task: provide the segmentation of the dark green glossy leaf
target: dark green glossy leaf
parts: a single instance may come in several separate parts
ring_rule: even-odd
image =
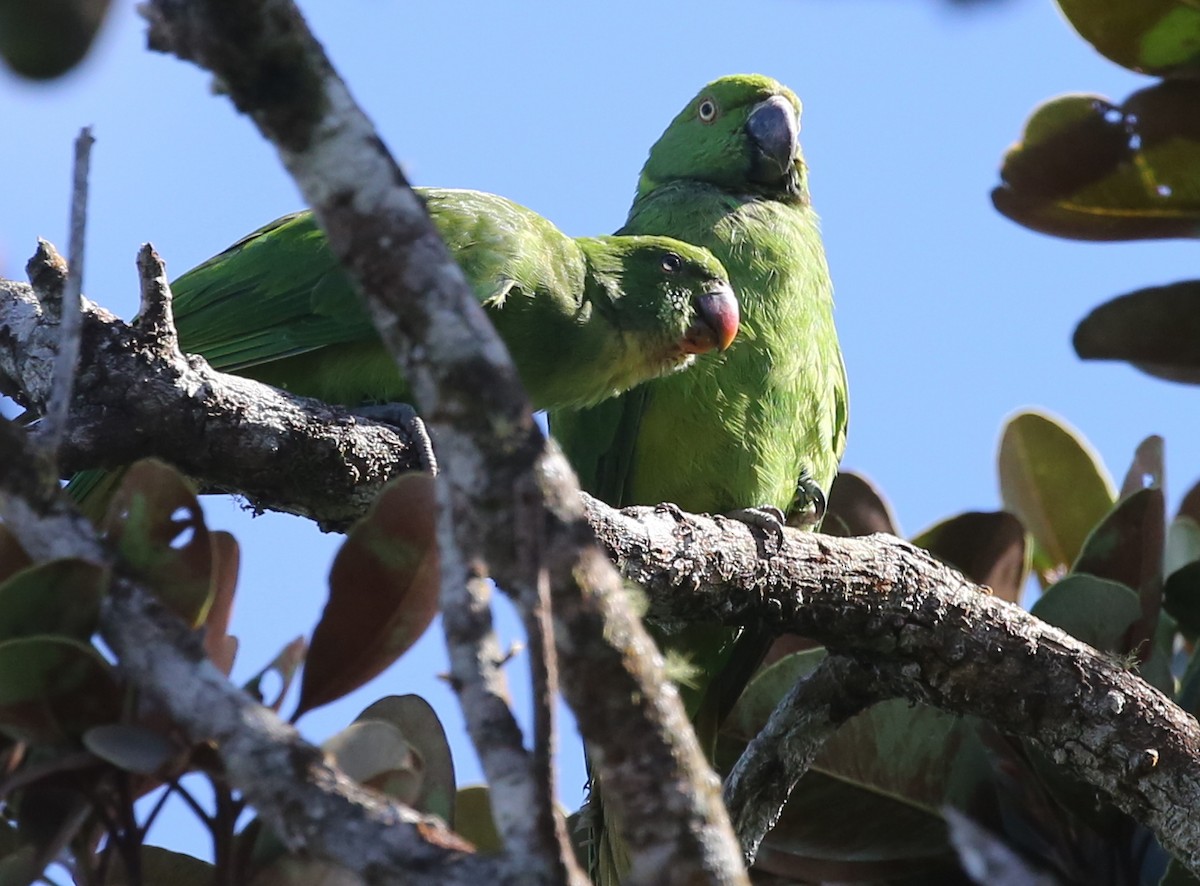
[[[1200,74],[1200,7],[1190,0],[1057,0],[1063,14],[1081,36],[1109,59],[1131,70],[1166,77],[1185,77]]]
[[[1165,873],[1158,882],[1158,886],[1200,886],[1200,878],[1190,873],[1184,865],[1176,859],[1172,858],[1169,862]]]
[[[1002,498],[1006,508],[1018,517],[1034,539],[1033,567],[1044,587],[1061,577],[1078,556],[1089,533],[1111,508],[1115,498],[1113,485],[1097,456],[1081,435],[1050,416],[1039,412],[1024,412],[1012,418],[1004,429],[999,452],[999,472]]]
[[[1123,240],[1200,236],[1200,95],[1200,83],[1170,81],[1134,93],[1120,107],[1102,96],[1077,94],[1058,97],[1038,107],[1027,122],[1021,140],[1007,151],[1001,171],[1002,184],[991,193],[997,210],[1019,224],[1051,235],[1086,240]]]
[[[1141,608],[1136,593],[1125,585],[1085,574],[1072,574],[1047,589],[1031,610],[1033,615],[1102,651],[1117,653],[1122,651],[1128,629],[1141,617]]]
[[[973,581],[991,588],[995,596],[1013,603],[1018,602],[1030,568],[1024,527],[1016,517],[1006,512],[968,512],[942,521],[914,538],[913,542],[962,572]]]
[[[38,0],[32,3],[25,0],[0,0],[0,56],[13,71],[25,77],[38,80],[55,78],[71,70],[84,56],[92,44],[112,0]]]
[[[437,614],[440,574],[436,537],[436,514],[435,479],[425,474],[411,473],[395,478],[381,494],[363,520],[355,525],[333,564],[330,579],[330,593],[320,622],[314,631],[301,686],[301,696],[296,716],[351,692],[383,671],[413,645]]]
[[[108,571],[95,564],[73,559],[62,559],[31,566],[11,576],[0,585],[0,640],[44,634],[58,634],[85,640],[94,632],[98,618],[100,602],[107,585]]]
[[[1143,289],[1118,297],[1095,308],[1076,328],[1073,339],[1075,351],[1083,359],[1126,361],[1150,375],[1170,381],[1200,385],[1200,281],[1187,281],[1174,284]]]
[[[1200,637],[1200,561],[1195,561],[1175,571],[1164,581],[1163,596],[1163,608],[1178,621],[1180,629],[1190,638]]]
[[[116,544],[123,558],[143,580],[149,584],[163,601],[190,625],[198,626],[203,622],[211,601],[212,544],[195,494],[189,482],[170,466],[153,459],[136,462],[124,476],[106,515],[105,529]]]
[[[95,755],[126,771],[143,775],[153,775],[168,764],[180,750],[167,738],[143,726],[125,723],[102,724],[83,733],[83,745]]]
[[[1135,590],[1139,598],[1142,612],[1122,646],[1112,651],[1135,653],[1146,658],[1151,654],[1149,643],[1156,630],[1162,597],[1162,562],[1165,539],[1165,505],[1161,487],[1143,488],[1120,501],[1090,534],[1073,568],[1073,572],[1084,573],[1113,581]]]
[[[4,526],[0,524],[0,581],[4,581],[11,575],[29,566],[32,562],[14,536]]]
[[[827,534],[839,536],[861,536],[881,532],[897,534],[895,521],[890,508],[886,501],[870,481],[863,476],[852,472],[840,472],[835,478],[828,496],[826,516],[821,529]]]
[[[812,770],[799,783],[768,843],[772,851],[801,859],[847,862],[941,862],[950,852],[941,807],[966,794],[987,772],[986,760],[974,733],[975,721],[899,700],[880,704],[848,721],[820,752]],[[731,765],[746,743],[761,728],[780,697],[823,658],[823,649],[791,655],[757,675],[725,722],[718,748],[718,764],[723,768]]]
[[[92,726],[116,720],[119,712],[119,693],[109,666],[90,645],[66,638],[43,636],[0,641],[0,732],[13,739],[32,743],[61,741],[77,737]]]
[[[214,869],[211,864],[188,855],[159,847],[143,845],[140,849],[140,879],[131,878],[125,866],[122,853],[113,853],[114,862],[106,882],[110,886],[194,886],[211,886],[215,881]]]
[[[495,825],[491,809],[489,789],[483,785],[473,785],[458,790],[454,805],[454,830],[475,845],[479,852],[500,853],[504,847]]]
[[[368,707],[356,718],[356,722],[371,721],[384,721],[398,728],[423,761],[423,772],[419,791],[411,803],[416,809],[438,815],[446,822],[453,822],[456,784],[452,754],[443,726],[434,709],[421,696],[409,695],[384,697]]]

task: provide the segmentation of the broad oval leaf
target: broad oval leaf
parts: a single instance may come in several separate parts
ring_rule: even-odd
[[[1072,570],[1116,582],[1135,591],[1140,602],[1141,615],[1133,625],[1123,644],[1113,650],[1121,653],[1134,652],[1143,660],[1153,652],[1150,642],[1156,632],[1162,599],[1162,562],[1165,539],[1165,507],[1162,489],[1156,486],[1139,490],[1118,503],[1090,533]]]
[[[771,851],[799,859],[862,863],[895,862],[938,864],[951,852],[941,811],[942,806],[966,794],[987,772],[987,761],[976,737],[974,720],[956,717],[926,706],[913,706],[903,699],[881,703],[849,720],[824,746],[809,773],[802,778],[784,810],[782,818],[765,843]],[[783,694],[824,657],[824,650],[810,650],[784,658],[755,677],[723,725],[717,758],[723,769],[732,763],[750,739],[758,733]]]
[[[406,739],[404,732],[391,723],[380,720],[360,720],[340,731],[322,744],[322,749],[334,757],[338,766],[349,776],[360,783],[393,797],[408,805],[413,805],[420,792],[424,771],[424,762],[419,754]]]
[[[1200,561],[1195,561],[1175,571],[1165,579],[1163,590],[1163,609],[1177,620],[1180,628],[1187,637],[1193,639],[1200,635]]]
[[[991,588],[996,597],[1018,604],[1030,567],[1024,527],[1016,517],[1004,511],[963,513],[939,523],[915,537],[912,542],[962,572],[973,581]]]
[[[31,565],[32,561],[17,540],[10,531],[0,524],[0,581],[4,581],[13,574]]]
[[[356,718],[356,722],[383,721],[396,726],[423,760],[424,768],[419,792],[411,804],[418,810],[438,815],[447,823],[455,820],[456,781],[452,754],[443,725],[431,705],[422,697],[410,694],[382,698],[369,706]]]
[[[353,871],[328,861],[304,858],[292,855],[284,855],[279,857],[250,880],[250,886],[365,886],[366,881]]]
[[[1174,519],[1168,528],[1163,561],[1163,573],[1167,576],[1192,563],[1200,561],[1200,523],[1188,516],[1182,514]]]
[[[473,785],[459,789],[455,798],[453,823],[455,831],[473,844],[479,852],[496,853],[503,851],[503,844],[495,824],[491,808],[489,789],[484,785]]]
[[[1200,75],[1200,8],[1191,0],[1056,0],[1064,15],[1079,34],[1107,58],[1133,71],[1165,77],[1186,77]]]
[[[165,603],[190,625],[198,626],[203,622],[211,601],[211,579],[212,552],[211,541],[196,496],[187,480],[170,466],[153,459],[146,459],[133,464],[124,476],[105,517],[105,529],[116,544],[122,557]]]
[[[1086,574],[1077,574],[1068,576],[1047,589],[1030,611],[1033,615],[1099,650],[1113,653],[1121,652],[1128,629],[1141,617],[1141,607],[1136,593],[1125,585]]]
[[[180,750],[167,738],[145,727],[127,723],[112,723],[94,727],[86,731],[82,737],[84,746],[95,755],[126,771],[143,775],[153,775],[169,763]]]
[[[1165,489],[1165,440],[1159,435],[1150,435],[1141,442],[1136,449],[1132,460],[1121,487],[1119,498],[1127,498],[1142,489],[1154,487],[1160,489]]]
[[[413,645],[437,614],[440,585],[440,574],[436,535],[435,479],[427,474],[410,473],[397,478],[382,492],[364,518],[354,526],[334,562],[330,577],[330,593],[321,619],[312,636],[296,717],[353,691],[383,671]]]
[[[56,742],[78,738],[87,728],[117,720],[120,708],[120,694],[109,666],[91,645],[63,637],[41,636],[0,641],[0,732],[12,739],[31,743]]]
[[[41,0],[35,3],[0,3],[0,56],[13,71],[29,79],[44,80],[59,77],[74,68],[83,58],[93,43],[108,10],[111,0],[88,0],[72,2],[68,0]]]
[[[139,871],[137,877],[131,877],[126,867],[123,852],[112,853],[113,863],[105,881],[108,886],[168,886],[211,886],[215,881],[215,869],[211,864],[191,856],[156,846],[142,845],[139,851]]]
[[[1120,106],[1099,95],[1072,94],[1055,98],[1038,107],[1027,121],[1022,138],[1006,152],[1000,174],[1002,182],[991,194],[996,210],[1017,223],[1043,233],[1081,240],[1126,240],[1200,236],[1200,128],[1197,112],[1200,107],[1200,83],[1168,81],[1134,93]]]
[[[1200,385],[1200,281],[1186,281],[1169,285],[1146,288],[1120,296],[1093,309],[1077,326],[1072,339],[1075,350],[1081,359],[1127,361],[1147,374],[1170,381]]]
[[[826,514],[821,531],[829,535],[842,536],[862,536],[880,532],[897,534],[896,523],[890,507],[882,495],[866,477],[853,472],[839,472],[833,482],[828,497]]]
[[[1081,435],[1047,414],[1029,411],[1013,416],[1004,429],[999,450],[999,473],[1002,499],[1006,508],[1018,517],[1034,539],[1033,566],[1044,588],[1063,575],[1078,556],[1089,533],[1111,508],[1115,498],[1113,484],[1098,457]]]
[[[0,585],[0,640],[47,634],[63,635],[81,640],[89,639],[96,627],[101,599],[107,586],[108,571],[99,565],[76,559],[60,559],[31,566],[11,576]]]

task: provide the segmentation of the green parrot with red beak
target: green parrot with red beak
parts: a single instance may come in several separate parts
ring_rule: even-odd
[[[847,426],[847,379],[834,322],[832,288],[817,217],[810,200],[807,169],[798,140],[801,105],[795,94],[776,80],[757,75],[735,75],[710,82],[681,110],[649,152],[622,235],[666,235],[709,249],[727,268],[741,305],[741,334],[728,351],[701,357],[689,372],[653,380],[591,408],[552,411],[549,424],[587,491],[615,507],[671,502],[685,511],[734,514],[770,528],[785,515],[790,524],[808,527],[818,524],[845,445]],[[695,625],[672,631],[650,625],[679,683],[679,688],[702,744],[711,752],[717,729],[765,654],[771,639],[764,630]],[[598,883],[621,882],[630,863],[594,784],[586,819],[591,822],[592,872]]]

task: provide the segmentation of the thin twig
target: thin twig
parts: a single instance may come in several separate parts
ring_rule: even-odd
[[[84,262],[90,151],[94,141],[90,127],[84,127],[75,141],[75,151],[70,221],[67,276],[60,305],[59,341],[54,373],[54,386],[45,420],[42,440],[52,457],[57,453],[68,421],[82,329],[81,297]]]

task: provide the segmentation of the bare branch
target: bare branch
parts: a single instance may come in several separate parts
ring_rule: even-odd
[[[81,305],[82,278],[84,265],[90,149],[94,141],[90,128],[84,127],[75,141],[72,199],[71,203],[67,277],[59,304],[59,339],[57,361],[54,371],[54,389],[45,418],[42,440],[52,454],[57,452],[66,428],[79,352],[82,328]]]
[[[257,510],[269,509],[309,516],[325,529],[343,529],[360,517],[388,479],[402,471],[419,469],[419,455],[402,430],[315,400],[298,397],[244,378],[216,373],[202,358],[182,356],[178,351],[158,338],[167,327],[155,321],[150,329],[130,327],[85,300],[81,359],[77,369],[70,423],[60,449],[60,465],[67,471],[95,467],[116,467],[150,455],[167,459],[209,489],[225,489],[244,495]],[[58,335],[54,315],[26,284],[0,280],[0,389],[35,411],[43,412],[53,395],[53,371]],[[39,255],[51,255],[53,247],[44,243]],[[153,285],[153,270],[145,285]]]

